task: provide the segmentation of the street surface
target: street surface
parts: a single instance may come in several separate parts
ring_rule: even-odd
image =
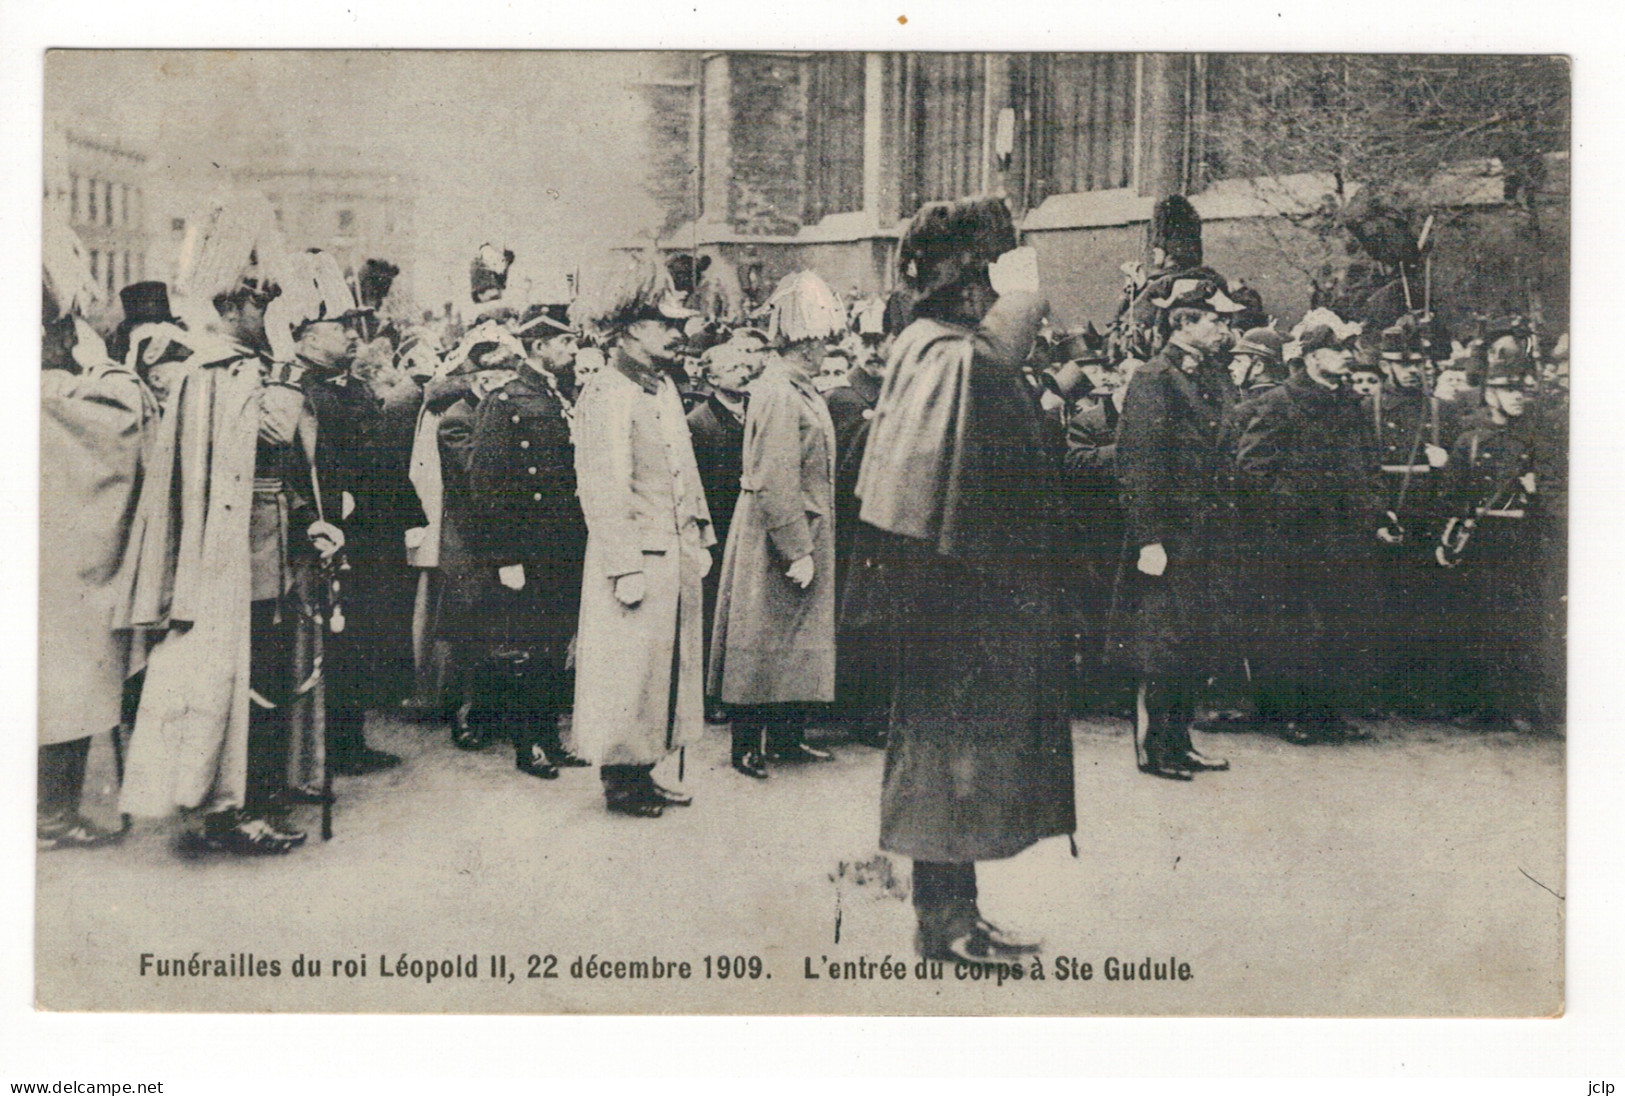
[[[1075,722],[1078,858],[1063,837],[979,869],[983,910],[992,920],[1044,938],[1043,980],[975,981],[916,969],[906,864],[877,855],[881,751],[837,743],[835,763],[778,767],[765,784],[730,770],[726,729],[715,727],[687,757],[685,784],[697,802],[651,822],[606,814],[595,769],[570,770],[548,783],[518,773],[505,743],[472,755],[452,748],[445,727],[372,719],[368,740],[407,759],[396,771],[336,781],[335,839],[319,841],[316,807],[298,812],[311,843],[285,858],[184,860],[173,852],[174,822],[139,822],[120,847],[41,854],[38,867],[37,1001],[50,1010],[545,1012],[1551,1015],[1563,1010],[1564,776],[1562,739],[1392,722],[1373,726],[1373,742],[1304,748],[1252,733],[1201,735],[1200,748],[1230,756],[1234,769],[1179,785],[1135,773],[1127,723],[1100,718]],[[113,823],[111,749],[99,739],[92,755],[86,813]],[[1108,980],[1107,960],[1123,964],[1189,965],[1187,981]],[[588,959],[648,963],[608,978],[586,977]],[[321,976],[292,976],[297,957],[321,961]],[[661,965],[689,963],[689,977],[652,977]],[[280,975],[240,976],[264,960],[277,961]],[[445,965],[432,981],[420,960]]]

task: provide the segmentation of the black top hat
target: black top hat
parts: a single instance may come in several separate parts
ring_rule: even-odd
[[[119,291],[124,313],[124,322],[130,328],[141,324],[156,323],[176,323],[176,318],[171,314],[166,284],[160,281],[145,281],[128,285]]]
[[[1107,350],[1105,337],[1099,333],[1091,322],[1084,331],[1068,335],[1061,340],[1052,356],[1056,363],[1073,362],[1080,364],[1100,364],[1108,362]]]

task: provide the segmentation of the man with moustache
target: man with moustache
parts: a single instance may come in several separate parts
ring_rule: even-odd
[[[575,407],[576,474],[588,534],[582,580],[574,717],[576,747],[599,763],[608,810],[638,818],[659,818],[667,807],[687,806],[692,798],[653,779],[653,768],[670,754],[699,739],[704,729],[702,630],[703,579],[710,569],[714,536],[683,409],[671,372],[681,368],[682,322],[694,315],[679,302],[665,267],[649,255],[634,261],[598,293],[579,299],[572,318],[605,332],[611,345],[608,364],[588,381]]]
[[[1362,732],[1342,719],[1338,710],[1362,698],[1364,671],[1372,658],[1367,585],[1384,516],[1372,434],[1348,380],[1353,354],[1328,327],[1317,326],[1301,334],[1298,350],[1304,368],[1259,401],[1240,438],[1236,463],[1252,498],[1261,500],[1263,528],[1255,531],[1279,562],[1268,614],[1280,630],[1257,650],[1263,665],[1253,665],[1265,720],[1274,722],[1283,738],[1301,745],[1361,738]]]
[[[1107,664],[1136,676],[1135,760],[1140,771],[1164,779],[1190,781],[1195,772],[1228,769],[1228,761],[1199,752],[1190,736],[1199,689],[1233,645],[1227,634],[1226,577],[1234,542],[1230,455],[1225,443],[1225,416],[1235,402],[1235,389],[1220,355],[1234,343],[1228,317],[1242,310],[1214,280],[1194,278],[1176,280],[1156,306],[1166,311],[1169,336],[1162,350],[1136,371],[1128,387],[1119,422],[1116,462],[1127,528],[1115,594],[1116,615],[1107,648]]]

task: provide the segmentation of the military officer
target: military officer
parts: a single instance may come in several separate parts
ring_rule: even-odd
[[[1451,451],[1443,502],[1448,517],[1435,552],[1436,563],[1458,570],[1462,580],[1456,592],[1459,627],[1458,702],[1467,718],[1483,724],[1502,720],[1525,726],[1534,706],[1531,685],[1537,645],[1542,642],[1537,583],[1529,581],[1538,564],[1545,517],[1542,480],[1551,478],[1552,455],[1532,411],[1527,360],[1511,356],[1491,361],[1484,382],[1484,409],[1467,420]]]
[[[1166,346],[1133,374],[1119,420],[1116,460],[1127,527],[1114,599],[1119,614],[1108,637],[1107,664],[1137,678],[1135,746],[1139,771],[1167,779],[1190,781],[1195,771],[1227,769],[1229,762],[1197,751],[1189,735],[1199,687],[1231,645],[1224,636],[1225,610],[1221,580],[1233,541],[1229,454],[1224,444],[1223,420],[1235,401],[1234,387],[1219,355],[1234,342],[1227,317],[1241,309],[1215,280],[1193,278],[1176,280],[1159,303],[1170,331]]]
[[[1440,676],[1439,654],[1447,640],[1444,620],[1449,594],[1432,557],[1441,524],[1440,485],[1460,423],[1457,406],[1428,392],[1429,362],[1423,346],[1411,330],[1398,326],[1382,331],[1375,349],[1385,378],[1382,387],[1362,400],[1362,409],[1374,435],[1380,465],[1386,521],[1379,536],[1385,545],[1375,583],[1384,601],[1385,638],[1380,657],[1385,705],[1410,714],[1428,714],[1437,707],[1436,698],[1426,695]]]
[[[495,571],[497,582],[488,586],[484,617],[495,705],[515,746],[518,770],[543,779],[557,778],[560,768],[587,765],[561,743],[558,721],[570,700],[571,678],[566,666],[567,650],[576,628],[586,530],[577,501],[573,453],[564,402],[553,377],[523,357],[514,357],[515,377],[480,405],[473,434],[469,471],[470,519],[467,530],[471,548],[482,565]]]

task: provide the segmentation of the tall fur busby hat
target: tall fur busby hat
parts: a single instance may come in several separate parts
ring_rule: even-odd
[[[697,286],[699,281],[712,262],[711,256],[696,256],[688,252],[678,252],[669,258],[666,265],[677,291],[685,295],[692,292]]]
[[[357,278],[358,295],[362,305],[377,309],[388,295],[395,279],[400,273],[400,267],[385,260],[373,258],[365,261]]]
[[[1001,256],[1019,245],[1008,204],[1000,197],[983,197],[951,202],[931,202],[921,208],[906,227],[899,245],[899,267],[906,284],[920,300],[983,271]]]
[[[1166,270],[1184,270],[1201,266],[1203,261],[1202,218],[1184,195],[1173,194],[1156,201],[1148,227],[1147,252],[1159,249],[1164,253]]]

